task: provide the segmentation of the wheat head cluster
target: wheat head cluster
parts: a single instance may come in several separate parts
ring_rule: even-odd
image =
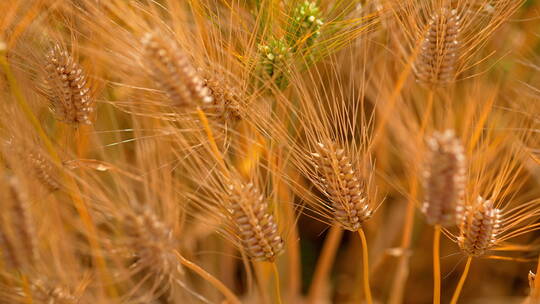
[[[213,303],[220,304],[435,303],[503,303],[540,304],[540,212],[540,0],[0,0],[0,304],[117,304]]]

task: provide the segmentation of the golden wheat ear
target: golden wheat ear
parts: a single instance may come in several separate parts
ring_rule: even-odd
[[[34,301],[38,303],[52,303],[71,304],[75,304],[80,303],[80,299],[66,287],[57,285],[53,285],[47,281],[38,279],[32,283],[30,287]]]
[[[334,143],[324,144],[319,142],[316,146],[316,152],[311,153],[314,165],[319,174],[318,178],[323,190],[330,201],[330,206],[335,220],[341,224],[346,229],[352,231],[359,231],[363,222],[372,216],[373,211],[368,202],[365,188],[366,186],[359,175],[359,171],[353,163],[347,151]]]
[[[143,62],[156,84],[168,97],[174,106],[184,107],[187,106],[202,106],[213,103],[214,99],[209,88],[206,87],[203,80],[198,73],[196,69],[191,63],[189,57],[183,52],[178,44],[173,40],[159,36],[155,33],[146,33],[141,40],[144,50]]]
[[[466,163],[463,146],[452,130],[448,130],[444,132],[436,132],[428,139],[427,144],[428,149],[425,168],[423,173],[424,201],[422,207],[422,212],[424,213],[429,224],[434,225],[450,226],[458,224],[463,211],[463,199],[465,188]]]
[[[0,241],[1,255],[6,265],[14,270],[20,271],[24,271],[34,266],[39,257],[37,247],[36,233],[30,215],[28,197],[26,190],[22,186],[18,179],[14,177],[6,177],[1,182],[3,183],[0,196],[4,208],[3,208],[0,226]]]
[[[270,213],[268,204],[264,196],[253,183],[244,184],[240,183],[235,183],[229,185],[229,194],[230,198],[229,209],[231,219],[237,231],[242,247],[251,259],[259,261],[268,261],[272,262],[283,250],[283,240],[278,232],[278,226],[272,213]]]
[[[227,81],[223,78],[208,72],[204,74],[204,84],[210,91],[213,98],[212,103],[207,103],[203,109],[210,117],[215,116],[224,122],[233,121],[231,122],[239,121],[242,117],[242,105],[241,100],[242,96],[242,92],[235,87],[227,83]]]
[[[46,189],[51,192],[59,190],[61,186],[59,182],[59,172],[47,157],[45,157],[37,146],[13,137],[11,139],[5,142],[2,148],[2,153],[8,162],[8,165],[13,168],[18,167],[23,168],[30,177],[32,177]]]
[[[177,260],[175,252],[178,248],[178,240],[174,238],[173,231],[162,222],[159,219],[150,209],[143,209],[137,213],[129,213],[124,216],[122,222],[123,227],[126,234],[126,245],[128,249],[133,251],[138,260],[136,264],[154,274],[156,278],[163,279],[167,277],[177,278],[183,272]]]
[[[438,13],[434,14],[429,22],[427,31],[423,39],[420,51],[415,64],[415,69],[418,81],[425,84],[432,86],[449,84],[454,81],[456,77],[457,65],[460,44],[459,39],[459,35],[461,27],[460,17],[455,9],[442,8]]]
[[[494,207],[492,201],[483,199],[482,197],[478,197],[476,204],[466,207],[464,217],[460,229],[460,235],[458,238],[458,244],[463,251],[470,256],[480,256],[494,246],[501,229],[502,215],[500,209]]]
[[[38,91],[47,97],[50,103],[50,108],[58,120],[68,123],[75,124],[91,124],[91,116],[94,111],[94,101],[86,73],[83,68],[79,65],[71,55],[58,44],[56,44],[45,57],[46,64],[44,68],[45,75],[43,81],[38,87]]]

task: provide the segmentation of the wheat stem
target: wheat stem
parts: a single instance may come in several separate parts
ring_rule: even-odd
[[[360,237],[362,245],[362,249],[363,271],[363,282],[364,292],[366,297],[366,301],[368,304],[372,304],[373,302],[370,288],[369,277],[369,266],[368,247],[366,238],[363,229],[358,229],[358,233]]]
[[[450,303],[452,304],[456,304],[460,295],[461,291],[469,272],[470,266],[472,260],[472,256],[468,256],[466,263],[465,268],[456,288],[453,295]]]
[[[0,65],[4,71],[5,75],[7,79],[12,92],[18,104],[23,112],[34,128],[37,133],[44,143],[48,152],[53,159],[53,161],[57,163],[61,163],[61,160],[56,151],[53,144],[42,128],[40,123],[34,114],[25,98],[19,85],[10,67],[6,57],[6,50],[0,49]]]
[[[319,299],[329,273],[333,265],[337,250],[341,241],[343,230],[340,225],[335,224],[331,227],[325,239],[322,251],[318,260],[317,263],[310,288],[308,294],[308,299],[307,303],[315,303]]]
[[[381,118],[375,128],[371,146],[376,146],[381,139],[384,138],[383,134],[386,128],[386,125],[391,116],[390,114],[393,113],[393,109],[397,102],[399,98],[398,98],[405,83],[411,72],[413,66],[413,62],[418,54],[420,47],[418,45],[414,51],[408,59],[405,66],[402,71],[399,75],[396,83],[389,98],[387,103],[381,108]]]
[[[416,178],[411,178],[410,197],[412,197],[408,200],[401,244],[401,254],[392,286],[392,292],[388,303],[393,304],[398,304],[403,302],[403,294],[409,271],[409,258],[410,256],[407,251],[409,250],[411,242],[414,223],[415,207],[415,202],[413,198],[415,197],[418,189],[418,183]]]
[[[440,304],[441,283],[440,262],[440,243],[441,225],[435,225],[434,233],[433,250],[433,273],[434,283],[433,304]]]
[[[272,267],[275,280],[275,286],[276,298],[277,304],[281,304],[282,302],[281,298],[280,281],[279,273],[276,262],[272,262]]]
[[[33,300],[29,282],[28,283],[28,278],[24,275],[21,276],[22,281],[22,285],[25,297],[25,302],[28,304],[32,304],[33,302]]]
[[[223,170],[223,172],[228,172],[228,170],[223,157],[216,143],[215,138],[209,124],[208,118],[204,112],[200,107],[199,108],[198,106],[196,110],[200,120],[206,133],[213,153]]]
[[[540,279],[535,279],[534,282],[534,289],[532,294],[532,298],[537,300],[540,299]],[[540,272],[540,256],[539,254],[538,259],[536,273],[537,276]]]
[[[217,289],[224,295],[228,302],[232,304],[241,304],[240,300],[236,296],[235,294],[220,281],[212,275],[199,266],[188,260],[182,256],[179,252],[175,251],[175,253],[180,263],[185,267],[191,270],[196,273]]]

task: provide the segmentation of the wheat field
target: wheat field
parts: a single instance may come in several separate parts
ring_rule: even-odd
[[[540,304],[540,232],[540,49],[540,0],[0,0],[0,304],[208,303],[225,304],[434,303]]]

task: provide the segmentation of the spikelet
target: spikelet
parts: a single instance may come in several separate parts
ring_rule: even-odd
[[[281,39],[272,39],[267,44],[259,45],[260,61],[259,63],[261,71],[264,77],[272,78],[279,88],[283,88],[288,83],[287,78],[287,67],[292,56],[292,50],[283,38]]]
[[[293,46],[293,51],[297,51],[301,43],[303,48],[308,48],[312,46],[321,33],[320,30],[323,24],[321,17],[322,14],[317,4],[313,1],[305,1],[298,4],[293,10],[290,20],[287,36],[289,44]]]
[[[24,169],[28,175],[33,177],[49,191],[56,191],[60,189],[60,185],[58,181],[58,173],[55,167],[51,163],[37,148],[35,144],[34,145],[14,137],[12,137],[1,146],[2,154],[8,161],[9,166],[14,168],[19,167]]]
[[[530,290],[529,295],[532,296],[534,294],[535,290],[535,284],[536,274],[534,272],[530,271],[529,270],[528,277],[529,286]],[[528,303],[527,301],[526,303]]]
[[[501,230],[501,210],[493,207],[492,201],[483,199],[482,197],[478,197],[476,204],[469,206],[465,209],[464,217],[460,227],[460,235],[458,238],[458,243],[461,249],[469,256],[481,256],[494,245]]]
[[[423,174],[424,200],[422,207],[422,211],[426,216],[428,223],[432,225],[437,225],[449,226],[457,224],[463,211],[463,199],[465,188],[465,174],[466,167],[463,146],[452,130],[448,130],[442,133],[436,131],[432,137],[427,140],[428,152],[426,164]]]
[[[213,100],[210,89],[205,86],[204,81],[199,75],[197,71],[192,65],[188,57],[173,40],[167,40],[153,33],[147,33],[141,40],[143,46],[144,58],[143,57],[144,64],[148,69],[155,83],[165,92],[172,103],[172,105],[181,107],[212,104]]]
[[[233,87],[227,84],[225,80],[219,77],[207,74],[205,75],[204,84],[210,91],[213,98],[213,102],[206,105],[204,109],[206,114],[212,114],[224,121],[237,121],[241,119],[240,104],[241,93]]]
[[[69,290],[63,286],[59,286],[51,287],[50,282],[46,282],[43,280],[37,280],[31,284],[31,288],[33,299],[36,303],[49,304],[76,304],[80,303],[80,299],[76,296]]]
[[[340,223],[345,229],[352,231],[356,231],[360,229],[363,222],[371,217],[373,212],[367,201],[365,190],[365,185],[362,181],[359,172],[351,160],[346,150],[340,147],[335,143],[327,145],[319,142],[316,147],[317,151],[311,154],[315,168],[317,169],[319,182],[322,186],[322,190],[330,200],[330,208],[336,221]]]
[[[49,161],[45,159],[43,155],[38,152],[28,152],[25,156],[28,162],[27,164],[34,173],[37,180],[45,187],[50,191],[56,191],[60,189],[60,185],[58,181],[58,177],[56,171]]]
[[[50,101],[50,108],[58,120],[68,123],[76,124],[80,123],[85,124],[91,124],[91,115],[94,110],[94,101],[92,97],[90,88],[85,71],[80,66],[67,51],[63,50],[61,46],[56,44],[46,56],[46,64],[45,68],[46,76],[43,83],[40,88],[40,92],[44,94]]]
[[[138,214],[129,213],[124,217],[122,222],[127,238],[126,246],[131,250],[137,259],[137,264],[155,274],[160,278],[164,278],[164,276],[175,275],[183,273],[182,269],[176,258],[175,251],[177,248],[177,241],[174,237],[173,232],[163,223],[158,218],[150,209],[144,209]]]
[[[420,51],[415,64],[416,75],[419,82],[429,85],[445,85],[455,80],[456,74],[456,67],[459,54],[459,42],[458,38],[461,26],[460,19],[456,10],[446,8],[442,8],[438,13],[433,15],[429,23],[427,32],[423,38]]]
[[[26,192],[16,178],[12,177],[4,179],[5,184],[0,195],[0,198],[3,204],[2,219],[0,223],[0,246],[2,254],[8,265],[12,268],[18,270],[26,269],[34,265],[38,258],[37,242],[35,236],[35,230],[29,212],[28,197]]]
[[[248,256],[254,260],[261,261],[274,261],[277,256],[283,251],[283,241],[281,237],[278,233],[278,227],[273,215],[268,211],[268,204],[264,197],[252,183],[244,184],[236,183],[229,186],[229,192],[230,202],[228,208],[232,222],[235,227],[242,246]]]

